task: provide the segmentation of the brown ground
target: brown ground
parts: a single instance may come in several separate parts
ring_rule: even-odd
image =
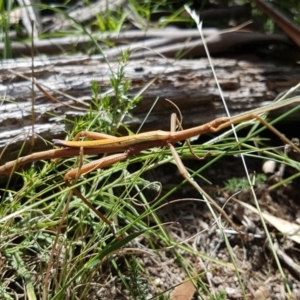
[[[212,217],[205,204],[199,200],[198,193],[186,186],[182,200],[163,207],[158,213],[162,222],[171,224],[165,227],[170,237],[180,244],[189,245],[196,253],[180,250],[179,246],[175,247],[181,253],[185,265],[193,269],[191,273],[198,275],[196,283],[197,291],[192,298],[186,297],[174,297],[170,299],[211,299],[203,288],[204,283],[211,294],[217,294],[221,291],[227,292],[223,299],[243,299],[241,286],[227,248]],[[234,258],[247,299],[290,299],[279,271],[269,247],[260,219],[255,213],[243,208],[231,199],[226,203],[225,211],[245,235],[240,236],[224,223],[225,231],[233,251]],[[157,243],[157,251],[150,250],[148,241],[142,237],[132,243],[127,247],[138,249],[134,254],[143,269],[140,286],[135,289],[143,288],[147,296],[145,299],[159,299],[159,294],[183,282],[187,277],[183,267],[175,258],[173,249],[164,249],[162,241],[156,241],[154,236],[152,242]],[[290,184],[269,193],[267,183],[261,183],[255,189],[261,209],[277,217],[295,223],[299,215],[299,184]],[[294,299],[300,299],[299,245],[287,238],[282,236],[273,226],[268,225],[268,229],[272,236],[274,244],[278,246],[277,255],[284,252],[285,256],[281,256],[280,261]],[[241,163],[239,158],[230,159],[226,158],[216,164],[209,171],[204,173],[205,178],[211,180],[213,184],[204,186],[219,204],[223,205],[233,193],[221,188],[214,188],[222,182],[231,177],[233,172],[236,177],[245,176],[242,167],[236,168]],[[110,273],[107,280],[107,284],[97,292],[93,299],[132,299],[118,278],[117,274]],[[254,204],[249,190],[244,190],[235,197],[249,204]],[[260,172],[262,161],[248,161],[250,172],[254,170]],[[126,264],[126,260],[120,257],[118,262]],[[192,284],[188,289],[193,289]]]

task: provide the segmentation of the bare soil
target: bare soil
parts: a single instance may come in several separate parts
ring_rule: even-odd
[[[124,273],[126,274],[126,258],[133,254],[142,268],[139,286],[131,287],[141,296],[140,289],[144,289],[145,299],[159,299],[159,294],[169,295],[176,286],[187,280],[186,266],[193,269],[189,271],[198,278],[195,284],[196,291],[193,298],[188,297],[188,291],[182,293],[180,297],[171,294],[171,299],[212,299],[211,295],[217,295],[221,292],[226,294],[223,299],[273,299],[291,299],[285,286],[288,284],[294,299],[300,299],[299,245],[281,234],[271,225],[267,225],[281,263],[288,282],[284,282],[269,246],[261,221],[258,215],[244,208],[232,199],[233,192],[227,190],[223,187],[226,180],[233,177],[244,177],[244,171],[240,158],[227,158],[220,161],[202,175],[213,184],[204,183],[202,187],[212,195],[219,205],[223,205],[226,212],[244,234],[240,235],[223,222],[224,230],[232,249],[237,270],[236,271],[224,240],[214,220],[205,203],[199,198],[199,194],[187,185],[183,187],[177,199],[174,198],[161,209],[158,214],[162,222],[166,224],[165,228],[169,236],[179,244],[165,250],[164,243],[153,237],[152,241],[156,246],[150,245],[148,239],[141,237],[130,244],[128,248],[141,249],[133,253],[125,252],[123,257],[118,258],[120,265],[124,264]],[[254,188],[262,211],[266,211],[275,216],[291,222],[297,222],[300,216],[298,196],[300,191],[300,185],[296,183],[287,184],[274,191],[269,191],[268,176],[267,180]],[[107,284],[100,289],[94,290],[91,295],[93,299],[132,299],[127,290],[123,285],[118,276],[109,270],[105,275]],[[239,192],[235,197],[242,201],[255,206],[249,188]],[[250,173],[261,172],[262,160],[247,159],[247,163]],[[175,185],[181,177],[173,175],[176,171],[171,169],[165,173],[173,174],[164,178],[166,184]],[[175,248],[182,256],[184,266],[179,262],[174,253]],[[180,245],[188,246],[196,252],[180,251]],[[197,162],[188,162],[187,166],[197,167]],[[128,272],[128,277],[132,276],[132,272]]]

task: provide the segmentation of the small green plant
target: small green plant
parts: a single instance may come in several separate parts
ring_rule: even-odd
[[[142,275],[144,273],[142,268],[140,264],[136,259],[134,256],[131,256],[128,261],[129,266],[128,270],[129,276],[128,284],[128,288],[131,293],[133,299],[141,300],[145,300],[148,298],[149,290],[146,280]]]
[[[227,295],[225,291],[219,291],[216,295],[212,296],[210,296],[210,299],[213,300],[223,300],[227,299]]]
[[[247,178],[245,177],[242,178],[232,177],[225,182],[225,189],[232,192],[241,191],[242,191],[249,188],[249,182]],[[266,180],[266,176],[263,174],[260,173],[255,175],[255,180],[253,183],[253,185],[258,185],[265,182]]]

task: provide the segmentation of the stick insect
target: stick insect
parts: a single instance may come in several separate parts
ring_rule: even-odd
[[[0,174],[9,174],[15,171],[19,167],[28,163],[41,160],[71,157],[81,155],[91,155],[103,153],[111,153],[111,155],[101,158],[67,172],[64,177],[65,184],[72,189],[75,194],[104,222],[109,225],[115,236],[116,233],[111,221],[109,220],[101,213],[74,187],[72,187],[71,180],[75,179],[79,176],[84,175],[94,170],[111,166],[113,164],[126,159],[133,155],[138,155],[141,151],[156,147],[169,147],[180,172],[197,190],[203,192],[196,182],[190,178],[174,146],[176,143],[204,133],[214,133],[233,125],[244,121],[256,119],[271,130],[280,136],[284,143],[290,144],[293,149],[300,153],[300,149],[277,131],[274,127],[267,123],[261,115],[284,106],[300,102],[300,97],[296,97],[290,99],[277,102],[271,104],[230,118],[226,117],[218,118],[203,125],[198,126],[180,131],[175,131],[175,123],[176,115],[172,115],[171,120],[171,131],[163,131],[160,130],[141,133],[129,136],[117,137],[101,133],[86,131],[79,132],[72,141],[53,139],[53,145],[63,148],[33,153],[13,161],[8,162],[0,167]],[[213,202],[213,206],[219,211],[232,226],[234,226],[229,218],[217,203]],[[81,138],[88,138],[93,140],[81,140]]]

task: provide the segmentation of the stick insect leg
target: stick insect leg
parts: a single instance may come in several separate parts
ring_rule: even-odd
[[[124,153],[111,155],[89,163],[81,166],[78,168],[71,170],[65,174],[64,179],[66,185],[72,189],[73,193],[83,201],[99,218],[109,226],[112,232],[117,239],[119,239],[116,232],[113,222],[109,220],[100,212],[81,194],[77,188],[73,187],[70,182],[73,178],[77,180],[79,176],[86,174],[94,170],[99,169],[110,166],[110,165],[128,158],[129,154],[126,152]],[[81,149],[81,158],[83,154],[83,152]]]
[[[182,161],[173,144],[169,143],[168,145],[170,149],[177,166],[180,173],[203,197],[206,200],[216,209],[237,232],[241,232],[240,231],[220,206],[202,189],[193,178],[190,177],[188,172]],[[173,114],[171,117],[171,132],[174,132],[176,127],[176,114],[174,118]]]
[[[279,131],[272,125],[270,124],[262,118],[261,117],[257,115],[255,118],[263,125],[266,127],[281,139],[284,143],[289,145],[295,152],[300,153],[300,150],[296,143],[291,142],[288,138],[287,138]]]
[[[171,118],[171,124],[170,128],[171,132],[175,132],[176,130],[176,125],[178,126],[179,130],[183,130],[181,122],[177,117],[176,113],[172,113]],[[194,151],[190,142],[189,139],[185,139],[187,140],[185,141],[188,147],[190,152],[193,156],[199,160],[207,159],[205,158],[210,155],[210,151],[206,152],[206,153],[203,157],[199,157]]]

